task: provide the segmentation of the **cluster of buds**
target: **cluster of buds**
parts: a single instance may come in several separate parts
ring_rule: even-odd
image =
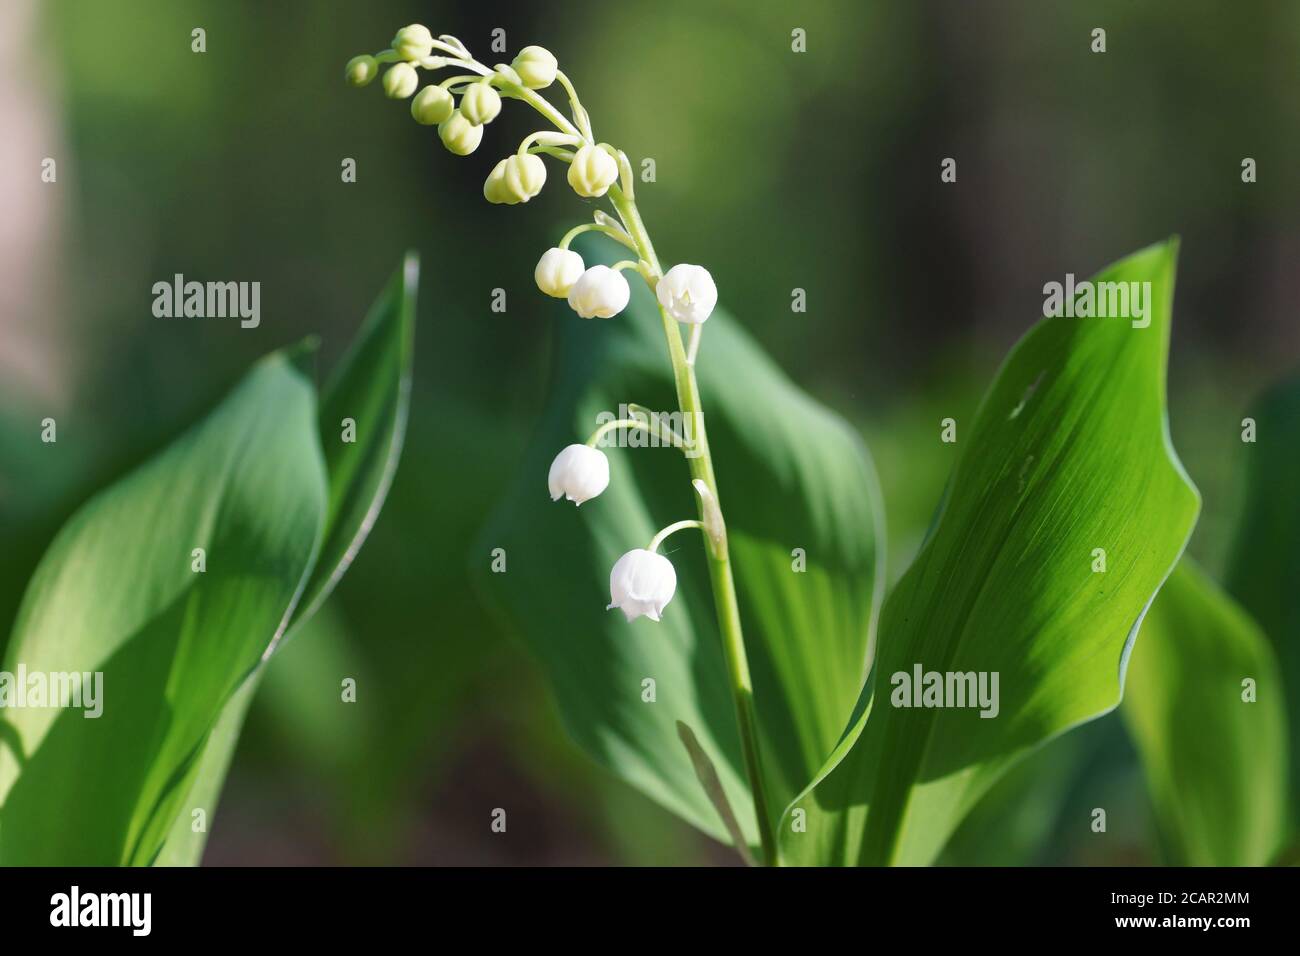
[[[548,87],[555,81],[558,65],[555,57],[542,47],[530,46],[521,51],[510,65],[502,64],[489,71],[471,58],[468,51],[458,39],[447,34],[435,38],[425,26],[413,24],[398,30],[389,49],[373,55],[365,54],[354,57],[345,67],[345,78],[352,86],[366,86],[376,78],[382,65],[388,65],[381,80],[385,95],[393,99],[411,99],[411,116],[422,125],[436,126],[441,140],[450,152],[463,156],[473,153],[481,143],[484,127],[496,118],[502,109],[502,93],[513,97],[517,90],[534,90]],[[510,172],[510,192],[497,188],[490,197],[494,202],[521,202],[537,194],[546,175],[539,160],[535,165],[524,162]],[[457,66],[476,68],[470,75],[459,75],[420,89],[419,69],[434,71]]]
[[[632,295],[625,271],[641,275],[666,315],[692,328],[688,362],[693,365],[703,325],[717,304],[717,289],[707,268],[680,263],[662,274],[646,239],[635,239],[631,225],[640,218],[627,215],[634,188],[630,162],[622,151],[595,138],[588,115],[554,55],[540,46],[525,46],[510,64],[484,65],[453,35],[434,36],[425,26],[415,24],[399,29],[387,50],[355,57],[346,65],[345,78],[353,86],[367,86],[383,71],[381,86],[390,99],[411,99],[411,113],[417,123],[437,127],[440,140],[453,155],[471,155],[481,144],[484,127],[500,115],[503,98],[524,101],[556,126],[527,135],[514,153],[496,162],[484,182],[483,195],[491,204],[523,204],[539,194],[548,180],[543,155],[568,164],[567,183],[582,199],[610,198],[618,218],[597,210],[592,221],[571,229],[556,246],[545,250],[534,270],[535,283],[544,294],[565,300],[580,318],[612,318],[626,309]],[[656,536],[649,549],[631,550],[616,562],[611,575],[611,605],[623,609],[629,621],[643,615],[657,621],[676,589],[676,575],[670,562],[655,551],[662,538],[683,526],[704,526],[699,522],[678,522]],[[643,427],[639,421],[624,421],[602,426],[586,444],[568,445],[554,460],[547,479],[552,499],[566,498],[578,505],[601,494],[610,483],[609,462],[595,444],[609,427]],[[637,258],[588,268],[579,254],[568,247],[576,235],[597,230],[632,250]],[[569,97],[571,121],[536,92],[559,82]],[[420,70],[436,71],[450,68],[459,72],[440,82],[420,88]]]

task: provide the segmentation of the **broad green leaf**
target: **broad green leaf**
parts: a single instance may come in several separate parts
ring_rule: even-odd
[[[696,533],[681,533],[668,540],[666,552],[678,571],[678,592],[659,625],[643,618],[629,625],[617,611],[607,611],[609,570],[622,552],[645,547],[659,527],[696,514],[696,502],[682,452],[670,447],[608,448],[612,480],[606,493],[580,507],[548,500],[546,480],[551,459],[564,445],[585,440],[606,415],[631,402],[662,413],[677,409],[661,318],[650,294],[637,283],[630,308],[613,320],[584,322],[562,307],[553,310],[560,338],[553,391],[536,440],[519,470],[518,480],[485,532],[473,558],[487,601],[505,611],[509,625],[533,648],[551,682],[568,730],[598,761],[719,841],[729,839],[676,734],[678,720],[691,728],[712,763],[749,842],[755,841],[754,805],[746,784],[701,541]],[[795,387],[727,315],[717,312],[706,324],[697,370],[737,581],[773,813],[805,785],[838,738],[862,684],[881,567],[877,554],[881,534],[875,473],[861,441],[844,423]],[[608,245],[589,244],[583,258],[610,261]],[[655,681],[655,702],[642,700],[645,680]],[[497,548],[506,573],[490,571]]]
[[[325,475],[317,436],[315,390],[308,376],[285,354],[277,353],[259,363],[215,411],[152,460],[90,500],[65,525],[40,563],[24,598],[5,658],[5,671],[102,673],[102,716],[87,719],[82,709],[5,708],[0,736],[0,864],[139,864],[154,860],[173,822],[204,743],[227,702],[257,665],[268,645],[287,625],[317,550],[326,502]],[[195,548],[206,551],[206,571],[191,570]]]
[[[1254,442],[1243,442],[1242,449],[1247,462],[1245,501],[1226,578],[1226,588],[1264,629],[1276,652],[1287,691],[1291,810],[1295,822],[1300,822],[1300,378],[1294,378],[1269,390],[1248,416],[1254,421]]]
[[[1122,712],[1139,750],[1160,829],[1172,863],[1179,865],[1265,865],[1280,848],[1287,829],[1285,692],[1273,650],[1254,620],[1185,557],[1161,590],[1143,624],[1130,660]]]
[[[355,558],[379,514],[397,468],[406,431],[412,375],[416,297],[419,273],[419,256],[410,251],[368,313],[359,334],[340,363],[324,393],[319,418],[321,441],[329,480],[329,496],[321,554],[294,618],[295,624],[308,617],[319,608]],[[345,419],[354,423],[354,440],[343,441]]]
[[[415,302],[419,270],[418,256],[410,252],[370,310],[359,333],[333,375],[319,410],[319,431],[327,472],[329,494],[320,553],[286,634],[296,634],[319,609],[359,551],[381,509],[398,464],[406,430],[412,373]],[[196,833],[190,826],[192,809],[203,808],[210,824],[245,716],[260,679],[260,671],[228,702],[203,752],[198,770],[158,863],[162,865],[198,865],[211,827]],[[355,441],[343,441],[344,419],[352,419]],[[268,646],[264,658],[276,649]]]
[[[161,849],[152,864],[156,866],[196,866],[201,859],[208,835],[212,828],[221,792],[234,755],[247,713],[264,673],[264,666],[259,666],[228,701],[204,744],[186,793]],[[203,827],[196,827],[195,810],[203,813]]]
[[[1048,318],[1038,324],[1015,346],[971,422],[958,422],[958,459],[934,524],[919,554],[884,605],[876,663],[855,717],[815,785],[795,801],[781,827],[782,850],[791,863],[930,863],[969,807],[1019,754],[1114,707],[1121,697],[1127,654],[1147,606],[1181,554],[1198,512],[1199,498],[1169,446],[1165,412],[1165,365],[1170,328],[1176,241],[1148,248],[1106,269],[1096,281],[1150,283],[1150,325],[1138,328],[1125,318]],[[900,707],[903,681],[918,666],[925,672],[999,675],[996,717],[982,718],[978,707]],[[1106,572],[1094,572],[1099,548],[1105,551]]]
[[[1052,740],[1012,765],[976,802],[951,835],[935,863],[956,866],[1016,866],[1039,865],[1061,860],[1060,846],[1052,846],[1063,814],[1068,812],[1069,800],[1085,780],[1098,751],[1107,743],[1106,720],[1102,718]],[[1051,846],[1051,857],[1044,852]]]

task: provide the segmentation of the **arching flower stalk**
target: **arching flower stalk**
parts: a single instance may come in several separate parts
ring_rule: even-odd
[[[664,272],[636,203],[632,167],[624,151],[597,139],[575,87],[548,50],[528,45],[508,64],[485,65],[474,58],[463,43],[451,35],[434,36],[425,26],[411,25],[399,30],[388,50],[352,58],[344,73],[352,86],[368,86],[383,70],[382,86],[389,99],[412,99],[411,114],[418,123],[437,126],[440,139],[454,155],[472,154],[481,143],[483,127],[499,117],[503,98],[527,103],[551,125],[524,137],[515,153],[496,162],[484,182],[483,196],[493,204],[525,204],[543,189],[549,177],[542,156],[568,164],[567,183],[580,198],[609,200],[614,215],[597,209],[591,222],[577,225],[541,256],[534,269],[535,283],[545,295],[565,299],[579,317],[610,319],[625,310],[631,294],[626,272],[641,277],[659,304],[681,414],[694,425],[689,448],[680,439],[699,500],[699,518],[673,522],[655,536],[648,548],[629,551],[611,571],[611,609],[622,609],[630,622],[641,615],[657,622],[676,591],[676,575],[671,563],[656,551],[666,535],[688,528],[701,530],[750,788],[765,862],[778,862],[761,772],[753,695],[724,523],[694,367],[704,325],[717,302],[717,289],[707,268],[681,263]],[[609,429],[651,427],[639,418],[605,424],[583,445],[572,444],[559,452],[547,476],[550,495],[580,504],[599,495],[609,483],[608,461],[595,445]],[[577,235],[596,231],[622,244],[636,256],[611,266],[587,264],[568,246]],[[568,117],[538,92],[558,82],[568,97]],[[420,71],[435,72],[450,70],[452,75],[420,90]],[[690,326],[689,347],[683,340],[680,323]]]

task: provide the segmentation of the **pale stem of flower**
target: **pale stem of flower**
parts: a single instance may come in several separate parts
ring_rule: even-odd
[[[687,441],[668,422],[664,420],[664,416],[636,403],[628,403],[626,407],[632,415],[642,417],[660,431],[669,435],[677,447],[687,448]]]
[[[703,329],[703,323],[692,325],[687,352],[687,364],[694,367],[699,347]]]
[[[583,142],[579,137],[548,131],[537,131],[524,138],[517,152],[522,156],[535,144],[557,147],[568,146],[579,146]]]
[[[527,152],[531,154],[545,154],[550,155],[567,163],[572,163],[574,157],[574,153],[561,147],[549,146],[534,146],[529,148]]]
[[[620,419],[605,423],[598,427],[587,440],[585,444],[589,447],[595,448],[598,443],[608,432],[622,428],[631,428],[643,430],[649,433],[651,429],[649,423],[634,419]]]
[[[645,261],[623,260],[614,264],[611,268],[615,271],[635,270],[647,283],[653,293],[659,277]]]
[[[452,66],[474,71],[480,77],[491,76],[493,71],[474,60],[455,57],[427,57],[415,62],[420,66],[426,69],[435,70]]]
[[[480,75],[462,75],[464,74],[451,77],[440,82],[438,85],[442,88],[450,91],[451,87],[462,83],[467,84],[477,82],[481,82],[482,78]]]
[[[686,450],[685,441],[669,426],[655,422],[647,416],[647,420],[637,419],[622,419],[604,423],[596,429],[586,442],[587,447],[595,448],[604,435],[611,431],[622,428],[630,428],[642,430],[653,437],[659,431],[669,436],[671,446]],[[639,406],[629,407],[633,409]]]
[[[766,798],[752,685],[742,631],[734,578],[728,548],[716,546],[711,538],[707,549],[710,577],[729,680],[733,695],[747,778],[751,789],[764,864],[779,865],[779,855]],[[692,477],[703,482],[712,493],[721,540],[725,541],[725,528],[705,426],[700,395],[693,366],[688,363],[678,323],[661,306],[660,311],[673,369],[680,411],[695,424],[694,442],[695,454],[687,458]],[[609,192],[611,201],[636,245],[641,257],[656,276],[662,276],[662,269],[635,202],[614,186]],[[701,496],[699,507],[704,518],[704,500]]]
[[[556,78],[568,93],[571,111],[575,121],[582,130],[584,135],[588,141],[594,141],[594,136],[590,122],[590,116],[580,102],[575,88],[570,80],[564,72],[556,69]]]
[[[703,529],[704,525],[702,521],[695,519],[685,519],[669,525],[658,532],[652,539],[647,548],[651,553],[656,552],[664,540],[672,534],[680,530],[691,528]]]
[[[558,244],[558,249],[568,249],[573,239],[584,233],[594,231],[599,232],[610,237],[636,252],[635,245],[629,236],[621,230],[613,227],[597,223],[587,223],[575,227],[567,232]]]
[[[440,39],[433,41],[432,46],[434,48],[450,54],[455,57],[464,57],[469,60],[469,53],[462,43],[456,46]]]
[[[514,83],[498,74],[495,79],[496,84],[512,97],[526,102],[563,132],[581,138],[586,142],[592,142],[589,138],[545,99],[532,90]]]

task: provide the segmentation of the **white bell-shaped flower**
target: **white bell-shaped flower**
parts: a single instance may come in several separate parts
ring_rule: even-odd
[[[586,270],[573,285],[568,294],[568,303],[580,317],[589,319],[594,317],[609,318],[621,312],[628,304],[630,297],[630,288],[626,279],[620,272],[603,265],[596,265]]]
[[[599,450],[583,444],[571,444],[562,450],[553,461],[548,474],[548,487],[552,500],[559,500],[562,496],[578,505],[601,494],[609,485],[609,465],[607,457]]]
[[[701,324],[707,320],[716,306],[718,294],[716,286],[708,270],[701,266],[682,263],[674,266],[657,282],[656,293],[659,302],[672,318],[682,323]]]
[[[660,554],[644,549],[636,549],[625,554],[615,563],[610,576],[611,602],[606,609],[621,609],[629,622],[643,615],[658,623],[665,607],[672,599],[676,586],[676,575],[672,563]]]
[[[547,295],[556,298],[566,298],[573,286],[585,271],[585,265],[580,255],[571,250],[552,247],[545,252],[539,260],[535,269],[535,280],[540,290]]]

